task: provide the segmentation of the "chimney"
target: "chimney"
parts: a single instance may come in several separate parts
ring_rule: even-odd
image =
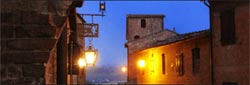
[[[174,26],[173,31],[176,32],[176,28]]]

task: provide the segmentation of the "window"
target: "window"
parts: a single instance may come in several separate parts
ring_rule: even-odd
[[[184,74],[184,60],[183,59],[184,57],[182,52],[181,54],[176,56],[176,71],[178,76],[183,76]]]
[[[192,51],[192,56],[193,70],[193,74],[196,75],[194,74],[199,73],[200,67],[200,49],[198,48],[193,48]]]
[[[220,17],[221,23],[221,44],[223,45],[227,45],[234,44],[235,42],[235,21],[234,17],[235,19],[234,14],[235,16],[234,8],[230,8],[232,9],[228,9],[222,12],[221,13]]]
[[[134,35],[134,40],[136,40],[140,38],[140,36],[136,35],[135,37]]]
[[[165,54],[162,54],[162,74],[165,74]]]
[[[237,83],[233,82],[223,82],[223,85],[237,85]]]
[[[145,28],[146,26],[146,20],[145,19],[141,19],[141,28]]]

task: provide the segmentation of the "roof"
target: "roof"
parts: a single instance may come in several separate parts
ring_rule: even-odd
[[[166,16],[162,14],[129,14],[128,13],[127,18],[153,18],[151,17],[157,18],[155,17],[163,18]]]
[[[181,41],[195,37],[201,37],[203,35],[209,35],[210,34],[210,30],[208,29],[206,30],[204,30],[193,32],[182,34],[177,35],[166,39],[164,40],[158,41],[155,43],[153,43],[155,44],[150,47],[155,47],[169,44],[174,43],[180,41]]]
[[[167,31],[177,34],[180,34],[175,31],[165,28],[164,30]]]

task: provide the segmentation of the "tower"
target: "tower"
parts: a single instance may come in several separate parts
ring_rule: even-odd
[[[132,14],[134,15],[127,15],[126,24],[126,40],[131,41],[142,38],[146,36],[152,35],[158,32],[160,32],[164,30],[163,27],[163,20],[165,16],[163,15],[136,15]]]

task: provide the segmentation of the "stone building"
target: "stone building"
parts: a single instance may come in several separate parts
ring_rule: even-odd
[[[1,68],[1,84],[67,84],[67,76],[68,72],[67,67],[68,56],[66,55],[71,55],[69,51],[73,51],[73,61],[79,53],[80,47],[77,37],[76,20],[76,7],[81,7],[83,3],[83,0],[9,0],[5,1],[1,1]],[[73,49],[67,48],[72,45],[74,45]],[[71,40],[73,43],[69,44]],[[74,72],[75,74],[78,72]]]
[[[174,31],[166,30],[163,29],[163,21],[164,15],[127,15],[127,38],[128,42],[124,45],[128,48],[128,84],[132,84],[136,83],[143,84],[210,84],[211,76],[211,68],[209,60],[211,56],[210,51],[210,44],[209,31],[207,30],[196,32],[184,34],[179,34]],[[140,68],[137,66],[138,60],[144,60],[146,65],[144,68]]]
[[[169,84],[208,84],[239,85],[246,85],[250,84],[250,74],[249,41],[249,15],[249,0],[232,0],[228,1],[214,0],[209,1],[205,4],[209,7],[210,13],[210,30],[195,32],[184,34],[179,34],[173,31],[167,30],[163,30],[162,25],[162,19],[156,20],[156,15],[127,15],[127,42],[125,45],[128,51],[128,83],[145,83],[162,84],[160,83]],[[137,67],[138,60],[144,60],[146,65],[142,68]],[[146,28],[143,26],[150,27],[145,29]]]
[[[210,2],[210,15],[211,31],[212,35],[211,39],[212,39],[211,43],[212,41],[213,73],[213,81],[215,85],[221,84],[240,85],[249,85],[250,83],[250,70],[249,45],[249,39],[250,41],[249,35],[250,31],[249,30],[249,17],[250,19],[249,10],[249,0],[232,0],[228,1],[212,0]]]

